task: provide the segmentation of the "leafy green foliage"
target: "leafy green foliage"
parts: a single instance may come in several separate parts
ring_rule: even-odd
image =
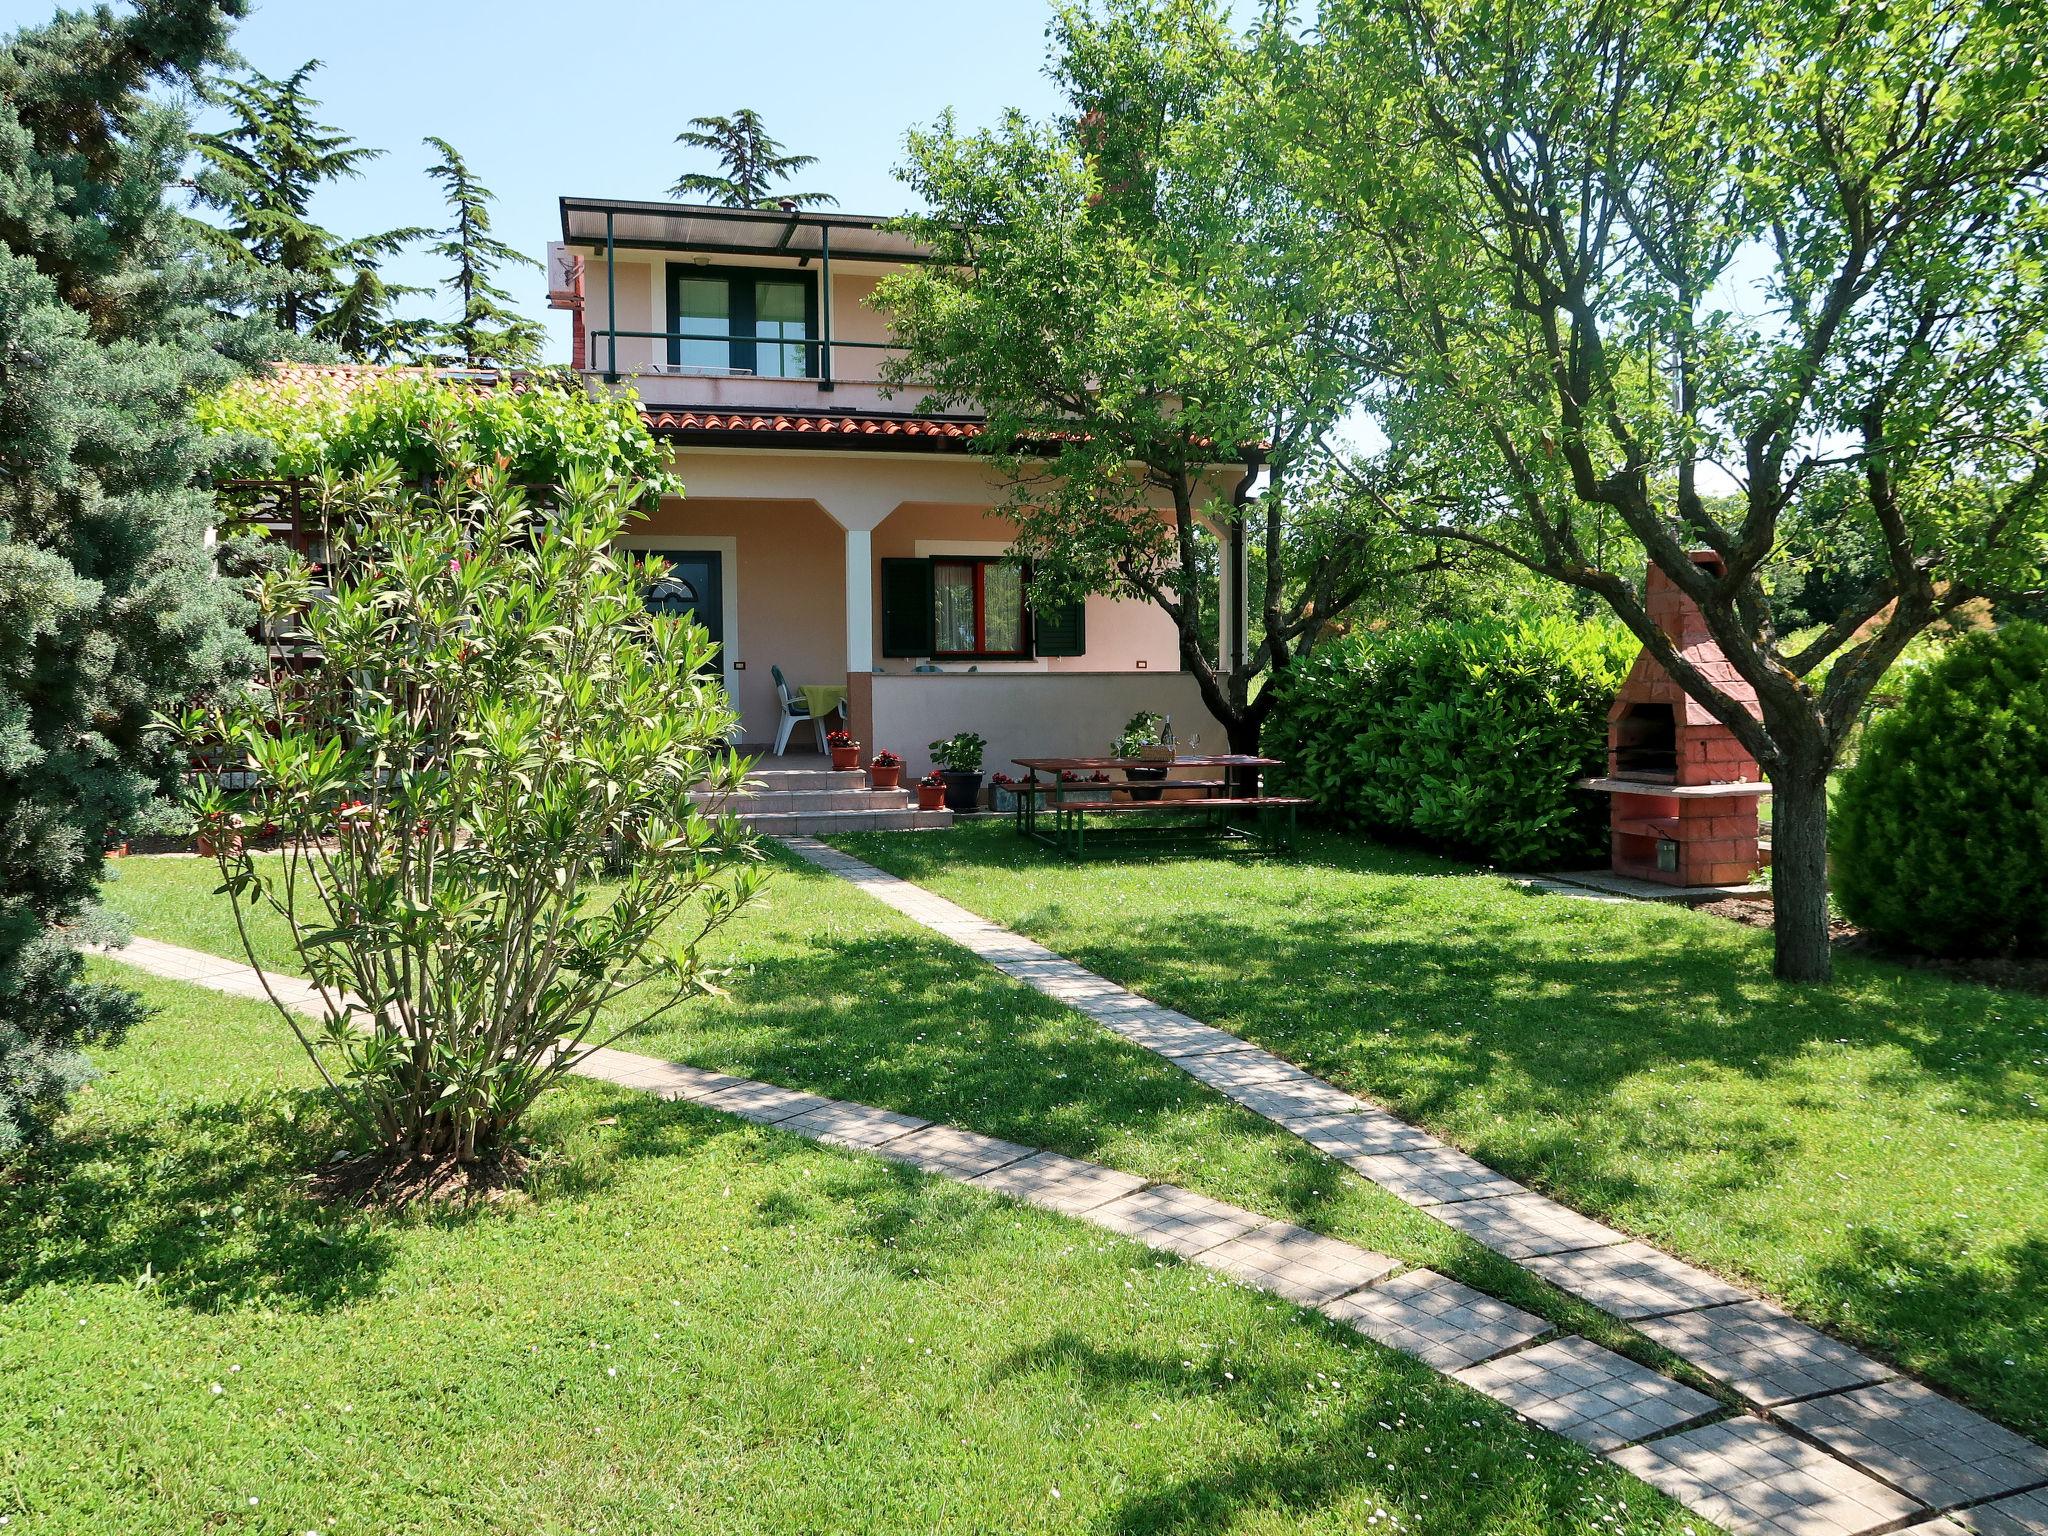
[[[196,201],[223,214],[226,226],[214,237],[220,248],[244,268],[244,282],[261,292],[261,305],[281,332],[329,341],[352,357],[379,362],[410,350],[420,340],[420,324],[391,315],[393,302],[424,290],[385,282],[380,263],[429,232],[412,226],[359,237],[342,237],[312,220],[310,205],[323,184],[362,175],[364,164],[383,155],[314,116],[320,103],[307,88],[321,61],[311,59],[280,81],[253,70],[246,78],[221,78],[207,84],[206,100],[229,113],[232,127],[193,138],[200,165],[193,184]]]
[[[1182,663],[1237,746],[1252,747],[1268,706],[1259,688],[1338,622],[1441,559],[1391,532],[1375,504],[1335,470],[1331,440],[1368,391],[1359,260],[1337,224],[1308,216],[1286,185],[1291,151],[1268,110],[1286,83],[1289,53],[1266,29],[1239,33],[1217,0],[1119,0],[1100,7],[1063,6],[1049,29],[1063,111],[1040,121],[1012,112],[991,129],[964,132],[950,116],[910,135],[904,181],[929,212],[904,222],[940,259],[885,276],[874,295],[905,350],[882,363],[891,384],[926,391],[920,409],[977,409],[988,423],[974,443],[1010,475],[1009,515],[1041,588],[1065,598],[1092,591],[1155,604],[1175,621]],[[1256,594],[1240,665],[1216,656],[1218,550],[1227,534],[1247,550],[1246,592]]]
[[[935,764],[947,770],[959,773],[979,773],[982,768],[987,745],[986,738],[976,733],[958,732],[951,736],[928,743],[928,750]]]
[[[1595,856],[1605,848],[1606,804],[1571,784],[1605,769],[1606,713],[1637,648],[1619,625],[1532,618],[1363,632],[1321,647],[1286,678],[1268,728],[1268,750],[1288,763],[1274,780],[1315,798],[1324,812],[1344,825],[1419,838],[1491,862],[1542,867]]]
[[[457,387],[429,376],[397,373],[371,379],[335,378],[318,372],[285,368],[242,380],[198,403],[200,421],[222,437],[241,473],[310,480],[327,473],[347,475],[388,459],[413,481],[438,477],[448,451],[486,463],[505,462],[512,483],[538,490],[563,484],[580,471],[595,471],[632,482],[650,497],[681,492],[664,452],[646,431],[634,397],[624,391],[594,399],[571,374],[548,374],[486,388]]]
[[[424,141],[439,154],[428,175],[441,184],[453,222],[437,234],[432,250],[454,268],[445,284],[459,301],[458,318],[437,330],[436,341],[467,367],[524,367],[536,361],[545,339],[545,327],[510,308],[510,294],[494,280],[495,271],[506,265],[539,269],[541,263],[492,236],[490,208],[495,196],[478,181],[458,152],[444,139],[431,136]]]
[[[699,813],[693,791],[734,792],[746,766],[724,746],[737,724],[711,662],[716,645],[695,623],[652,616],[642,600],[661,562],[613,553],[640,489],[586,468],[571,473],[552,506],[535,508],[500,465],[484,468],[442,440],[444,475],[434,492],[409,491],[390,462],[322,480],[320,503],[328,554],[326,591],[303,563],[263,580],[259,602],[270,634],[299,637],[318,665],[275,663],[263,685],[180,721],[179,740],[247,770],[253,788],[196,790],[192,806],[236,904],[286,917],[303,972],[321,987],[326,1027],[317,1041],[280,1009],[373,1147],[473,1160],[499,1146],[539,1094],[566,1072],[607,1004],[633,995],[635,1023],[660,1014],[705,980],[695,946],[749,898],[759,880],[739,824]],[[288,850],[282,864],[252,857],[238,833],[252,825],[276,827]],[[687,908],[699,914],[690,932],[662,933]]]
[[[1913,675],[1902,702],[1869,726],[1836,798],[1831,826],[1831,851],[1839,902],[1851,920],[1895,945],[1938,955],[2048,956],[2048,683],[2048,627],[2018,623],[1965,637]]]
[[[816,164],[816,156],[784,153],[783,146],[768,133],[758,112],[741,108],[731,114],[694,117],[674,142],[711,153],[724,174],[683,173],[669,191],[672,198],[698,198],[718,205],[741,208],[772,208],[785,203],[799,207],[836,206],[837,198],[821,192],[782,192],[774,190],[775,184]]]
[[[184,117],[152,97],[155,86],[187,84],[225,55],[230,23],[243,6],[214,0],[152,0],[127,11],[72,12],[0,42],[0,1162],[39,1140],[67,1091],[89,1073],[78,1047],[117,1036],[138,1012],[130,993],[85,982],[70,941],[84,932],[108,839],[127,833],[173,765],[146,730],[152,708],[202,692],[253,661],[236,596],[213,577],[204,545],[211,503],[193,484],[206,462],[190,399],[233,375],[228,353],[247,354],[251,326],[219,323],[207,301],[227,286],[194,244],[194,228],[167,200],[188,149]]]

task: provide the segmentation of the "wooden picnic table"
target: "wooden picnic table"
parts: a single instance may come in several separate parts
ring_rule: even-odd
[[[1025,783],[1015,786],[1017,827],[1020,834],[1077,857],[1083,850],[1086,816],[1164,813],[1169,817],[1193,815],[1229,834],[1292,847],[1298,809],[1309,802],[1305,798],[1265,795],[1260,787],[1264,769],[1283,765],[1282,760],[1248,754],[1225,753],[1178,756],[1168,761],[1110,756],[1022,757],[1012,760],[1028,771]],[[1169,770],[1160,780],[1093,781],[1079,776],[1128,769]],[[1220,770],[1222,777],[1173,778],[1172,770]],[[1122,802],[1105,798],[1104,791],[1119,788],[1135,793]],[[1284,814],[1284,834],[1268,835]],[[1135,791],[1150,791],[1142,799]]]

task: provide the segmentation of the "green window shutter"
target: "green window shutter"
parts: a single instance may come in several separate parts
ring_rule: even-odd
[[[882,610],[882,654],[886,657],[924,657],[930,655],[934,644],[934,592],[931,562],[924,558],[886,558],[879,561]]]
[[[1085,625],[1085,610],[1083,600],[1051,605],[1034,611],[1034,654],[1043,657],[1071,657],[1084,655],[1086,648]]]

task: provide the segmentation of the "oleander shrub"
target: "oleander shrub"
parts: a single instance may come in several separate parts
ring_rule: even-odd
[[[643,598],[662,563],[617,548],[645,487],[589,467],[573,468],[550,504],[531,503],[504,463],[476,464],[451,449],[433,489],[421,491],[388,460],[319,481],[316,498],[328,555],[321,572],[301,560],[263,580],[256,595],[269,633],[301,637],[252,687],[175,721],[172,732],[194,759],[234,765],[239,787],[199,781],[190,809],[219,866],[253,965],[262,964],[247,936],[252,913],[282,924],[322,1003],[317,1028],[278,1008],[357,1127],[366,1151],[386,1164],[486,1162],[505,1147],[528,1108],[584,1054],[712,986],[698,946],[754,895],[764,872],[745,829],[699,808],[739,789],[746,765],[727,745],[738,724],[712,662],[716,645],[694,621],[650,613]],[[283,857],[256,857],[245,834],[273,826]]]
[[[1939,956],[2048,956],[2048,628],[2025,622],[1965,637],[1913,676],[1899,705],[1878,717],[1865,731],[1855,762],[1843,777],[1831,814],[1830,845],[1838,903],[1852,922],[1890,943]]]
[[[1288,764],[1274,782],[1315,798],[1322,813],[1344,826],[1383,835],[1410,836],[1488,862],[1544,867],[1601,856],[1606,848],[1606,801],[1571,785],[1604,770],[1606,715],[1638,646],[1620,625],[1563,618],[1528,618],[1361,632],[1320,647],[1288,672],[1263,737],[1265,748]]]

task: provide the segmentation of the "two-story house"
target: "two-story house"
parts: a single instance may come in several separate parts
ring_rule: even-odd
[[[1035,610],[1018,567],[1004,561],[1014,530],[990,511],[1006,499],[1002,474],[970,449],[980,424],[971,414],[916,415],[916,397],[887,396],[876,381],[890,342],[888,318],[868,302],[879,277],[927,253],[875,219],[828,213],[747,210],[567,197],[560,202],[562,240],[549,248],[550,302],[571,312],[573,362],[595,389],[633,387],[653,432],[671,444],[687,496],[664,504],[631,541],[673,561],[672,596],[717,636],[747,743],[774,743],[784,711],[772,670],[791,686],[844,685],[848,723],[867,749],[894,748],[921,772],[927,742],[963,729],[987,736],[991,772],[1021,753],[1101,753],[1135,711],[1172,714],[1181,740],[1225,741],[1180,665],[1173,623],[1153,605],[1094,597],[1072,607]]]

